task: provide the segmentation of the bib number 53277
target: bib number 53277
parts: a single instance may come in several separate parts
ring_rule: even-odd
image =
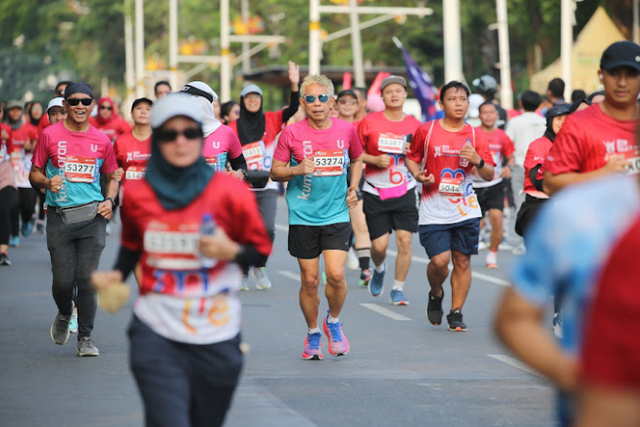
[[[71,182],[94,183],[98,175],[97,160],[96,158],[68,156],[66,160],[64,177]]]

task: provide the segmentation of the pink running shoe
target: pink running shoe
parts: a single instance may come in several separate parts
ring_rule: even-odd
[[[344,335],[342,331],[340,323],[328,323],[328,313],[323,322],[324,331],[327,336],[329,340],[329,351],[331,355],[336,356],[340,356],[348,354],[350,348],[349,343],[347,339]]]
[[[302,358],[306,360],[323,360],[324,356],[321,350],[321,334],[322,333],[318,332],[313,334],[308,334],[305,340],[304,348]]]

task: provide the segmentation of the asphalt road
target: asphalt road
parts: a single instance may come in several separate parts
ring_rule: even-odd
[[[488,271],[483,265],[484,253],[471,258],[475,277],[463,314],[469,329],[466,333],[447,332],[446,325],[434,327],[424,318],[428,288],[425,271],[428,260],[415,235],[413,247],[414,259],[404,292],[412,304],[402,308],[388,304],[392,275],[387,275],[383,296],[376,298],[357,286],[358,271],[348,270],[349,294],[340,318],[352,349],[346,357],[334,358],[328,354],[326,337],[322,337],[325,361],[304,361],[301,356],[306,329],[298,304],[299,272],[296,260],[286,250],[286,203],[280,198],[277,219],[278,227],[273,255],[267,268],[274,287],[268,291],[251,290],[243,293],[243,339],[251,348],[226,426],[418,426],[456,425],[469,426],[552,426],[554,393],[547,382],[523,368],[496,342],[492,330],[492,318],[498,299],[507,285],[508,268],[515,256],[508,252],[499,252],[500,269]],[[54,345],[48,332],[57,311],[50,292],[51,277],[49,256],[44,235],[35,234],[9,253],[13,266],[0,269],[0,426],[25,427],[48,426],[143,426],[143,408],[128,366],[128,344],[125,334],[136,294],[135,290],[125,308],[114,316],[99,310],[93,337],[101,353],[99,358],[77,358],[74,337],[64,346]],[[111,267],[118,249],[117,224],[101,259],[101,269]],[[391,249],[388,261],[393,267],[395,253]],[[449,308],[450,290],[442,307]],[[326,301],[322,301],[321,314],[327,310]]]

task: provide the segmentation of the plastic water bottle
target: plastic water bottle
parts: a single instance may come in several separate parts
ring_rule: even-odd
[[[459,165],[462,167],[468,167],[469,163],[469,161],[465,159],[460,158],[460,160]],[[463,147],[466,146],[471,145],[471,144],[469,140],[467,140]]]
[[[203,215],[200,232],[201,236],[213,236],[215,232],[216,226],[215,220],[213,218],[212,214],[207,213]],[[200,255],[201,264],[203,268],[209,268],[213,267],[217,263],[217,259],[210,258],[203,255]]]

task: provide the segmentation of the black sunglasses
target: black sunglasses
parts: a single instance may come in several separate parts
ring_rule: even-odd
[[[318,99],[321,103],[326,103],[329,99],[329,95],[327,94],[322,94],[317,96]],[[306,103],[311,103],[315,102],[316,98],[316,96],[314,95],[305,95],[304,99]]]
[[[89,106],[92,104],[93,100],[92,98],[69,98],[64,101],[67,103],[71,106],[77,106],[81,103],[85,106]]]
[[[108,110],[112,110],[112,107],[108,106],[101,106],[100,109]]]
[[[160,129],[155,132],[155,136],[157,141],[162,143],[175,141],[179,135],[184,135],[185,138],[191,140],[195,139],[202,138],[203,134],[201,129],[193,127],[194,128],[188,128],[181,132],[173,130],[164,130]]]

